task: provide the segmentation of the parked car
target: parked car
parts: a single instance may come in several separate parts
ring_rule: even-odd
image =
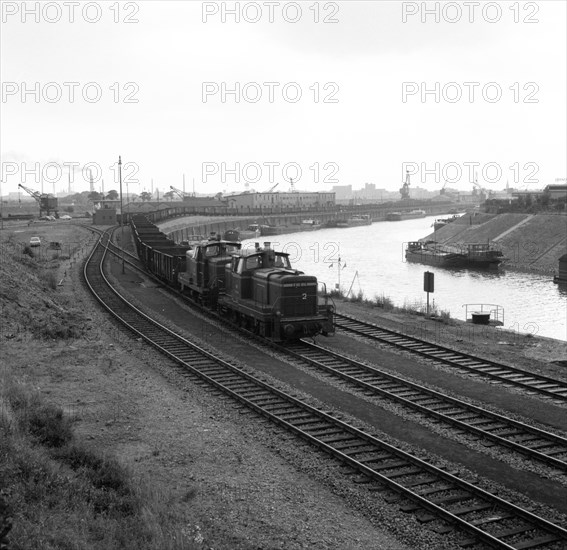
[[[60,216],[59,220],[70,220],[73,218],[70,216],[65,214],[65,215]]]
[[[36,247],[41,245],[41,241],[39,237],[35,236],[30,238],[30,246],[32,247]]]

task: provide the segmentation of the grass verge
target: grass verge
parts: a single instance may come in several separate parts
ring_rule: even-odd
[[[361,290],[356,294],[345,295],[343,291],[335,289],[330,292],[330,296],[336,299],[342,299],[349,302],[380,308],[386,311],[397,313],[403,313],[420,316],[427,316],[427,305],[421,300],[410,301],[406,299],[402,306],[395,306],[393,300],[389,297],[383,294],[379,295],[375,295],[373,299],[366,298]],[[441,309],[433,302],[429,309],[429,318],[434,319],[446,324],[451,324],[452,319],[449,311]]]
[[[143,480],[137,479],[114,458],[102,455],[98,450],[77,439],[73,433],[73,421],[59,408],[45,401],[40,394],[7,374],[2,374],[0,394],[0,548],[14,550],[36,548],[45,550],[66,549],[150,549],[181,550],[192,549],[197,546],[174,526],[176,520],[170,517],[168,498]]]

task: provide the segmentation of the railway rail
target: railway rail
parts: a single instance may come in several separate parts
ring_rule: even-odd
[[[517,452],[530,460],[543,463],[555,469],[560,474],[567,474],[567,442],[566,438],[507,417],[404,379],[317,345],[302,341],[286,346],[271,346],[332,375],[348,382],[375,396],[384,397],[417,412],[436,419],[457,430],[487,440],[500,447]],[[137,269],[145,272],[141,263],[134,255],[127,253],[128,263]],[[109,243],[114,254],[121,254],[121,249],[114,244]]]
[[[270,385],[240,368],[217,357],[156,322],[132,305],[114,289],[106,277],[103,270],[108,234],[105,234],[93,250],[84,266],[84,279],[97,300],[121,323],[190,373],[237,400],[244,405],[338,459],[366,479],[381,488],[392,490],[402,497],[401,510],[408,513],[416,513],[420,522],[429,522],[439,518],[449,525],[445,530],[451,532],[456,529],[467,533],[467,539],[459,542],[464,547],[482,543],[492,548],[520,549],[539,548],[549,550],[559,550],[567,545],[567,529],[553,523],[401,450]]]
[[[408,408],[448,424],[458,430],[486,439],[502,447],[519,452],[527,458],[548,464],[562,473],[567,475],[567,438],[536,428],[415,383],[404,379],[320,346],[303,341],[299,341],[280,349],[285,352],[325,372],[352,384],[371,395],[387,398]]]
[[[551,399],[558,403],[567,403],[567,382],[551,378],[514,367],[461,352],[411,336],[404,335],[368,322],[361,321],[350,316],[336,313],[335,318],[335,326],[343,330],[376,342],[387,344],[406,351],[444,364],[456,368],[461,372],[480,377],[488,378],[506,385],[520,388],[531,394],[538,394],[542,397]]]

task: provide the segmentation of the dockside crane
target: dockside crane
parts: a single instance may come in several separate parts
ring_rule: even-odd
[[[190,195],[185,193],[179,189],[173,186],[170,186],[170,189],[177,195],[182,199],[180,200],[185,200],[190,197]]]
[[[47,193],[41,193],[25,186],[21,184],[17,185],[23,189],[38,202],[39,206],[39,212],[40,218],[45,212],[48,216],[52,211],[58,218],[58,199],[54,195]]]
[[[410,190],[409,192],[410,184],[410,177],[409,170],[406,170],[406,177],[405,181],[399,191],[401,195],[401,199],[404,200],[409,200],[410,198]]]
[[[478,183],[478,178],[479,177],[475,176],[475,180],[473,183],[473,196],[479,196],[481,202],[483,202],[487,199],[491,199],[494,193],[492,190],[487,190]]]

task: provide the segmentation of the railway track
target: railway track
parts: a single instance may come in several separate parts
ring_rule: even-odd
[[[302,341],[285,347],[275,346],[279,350],[358,387],[369,394],[386,398],[407,408],[442,422],[458,431],[467,433],[474,437],[480,437],[504,449],[517,452],[530,460],[543,463],[553,468],[560,474],[567,474],[567,439],[557,435],[465,402],[383,371],[375,367],[364,364],[325,348]],[[134,255],[126,253],[130,266],[145,272],[142,265]],[[120,255],[121,249],[112,243],[108,243],[115,255]]]
[[[460,546],[467,547],[480,543],[493,548],[520,549],[539,548],[547,550],[559,550],[567,545],[567,529],[553,523],[401,450],[270,385],[242,369],[217,357],[156,322],[136,308],[116,292],[104,275],[103,267],[108,234],[105,234],[85,264],[84,279],[98,301],[118,320],[130,330],[177,363],[181,368],[235,399],[242,404],[348,465],[376,490],[392,490],[401,497],[400,510],[409,513],[414,513],[419,521],[425,523],[441,519],[444,526],[436,531],[453,533],[456,529],[461,537]],[[462,540],[463,531],[467,538]]]
[[[436,419],[456,429],[490,441],[495,445],[518,452],[531,460],[542,462],[556,469],[561,473],[567,474],[567,439],[554,434],[528,425],[417,384],[322,347],[305,341],[299,341],[279,349],[335,377],[348,382],[364,391],[368,395],[385,398],[412,410]]]
[[[500,383],[522,389],[531,394],[537,394],[544,398],[551,399],[558,403],[567,403],[567,382],[540,375],[508,365],[503,364],[461,352],[423,340],[380,327],[374,324],[358,320],[350,316],[336,313],[335,318],[335,326],[343,330],[376,342],[384,343],[458,369],[460,372],[475,376],[487,378]]]

